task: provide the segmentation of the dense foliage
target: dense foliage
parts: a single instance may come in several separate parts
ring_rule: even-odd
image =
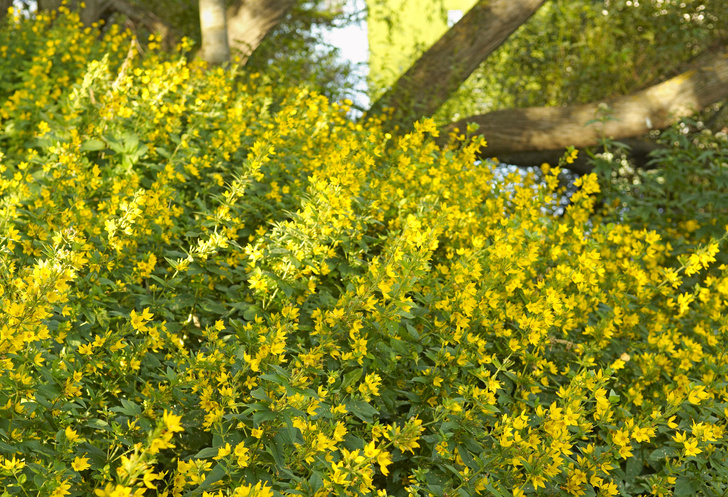
[[[338,49],[326,43],[321,36],[322,29],[343,24],[360,15],[341,8],[344,2],[337,0],[314,0],[298,3],[286,12],[283,19],[270,31],[245,64],[248,71],[263,71],[281,84],[312,87],[332,100],[338,100],[347,97],[352,84],[352,65],[339,57]],[[135,0],[136,5],[144,9],[149,9],[165,21],[175,35],[189,37],[198,47],[201,40],[199,20],[198,0]],[[240,54],[233,48],[233,57]],[[228,5],[235,3],[228,0]]]
[[[533,106],[550,106],[599,101],[639,90],[686,70],[686,64],[705,51],[724,45],[728,37],[728,3],[720,0],[551,0],[535,13],[532,20],[520,27],[468,80],[439,112],[439,118],[446,121],[453,116],[459,118],[496,109]]]
[[[381,131],[379,122],[354,123],[346,117],[347,107],[305,90],[272,86],[264,75],[239,73],[187,60],[185,43],[173,56],[159,51],[154,40],[141,50],[128,33],[112,28],[100,39],[72,16],[25,18],[15,15],[0,30],[0,148],[0,460],[2,495],[440,495],[723,495],[727,488],[728,267],[713,265],[721,242],[694,228],[676,250],[669,230],[652,231],[617,210],[611,223],[593,217],[601,189],[594,174],[579,178],[567,208],[561,209],[560,168],[544,166],[541,175],[497,174],[492,164],[474,160],[483,142],[454,134],[446,148],[436,146],[434,121],[419,122],[411,133],[395,138]]]
[[[604,187],[601,198],[604,205],[602,211],[606,217],[660,232],[669,239],[678,253],[683,253],[689,245],[698,240],[705,240],[722,236],[728,216],[728,150],[725,130],[713,134],[703,123],[685,119],[676,126],[661,133],[658,140],[664,148],[653,151],[647,169],[636,169],[625,157],[620,143],[607,143],[605,152],[597,155],[594,161],[596,171],[602,178]],[[721,263],[728,263],[723,252],[717,260]]]

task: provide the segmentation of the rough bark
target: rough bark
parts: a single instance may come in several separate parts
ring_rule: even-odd
[[[295,4],[297,0],[238,0],[227,9],[228,44],[231,50],[240,57],[241,63],[244,64],[252,53],[258,47],[265,37],[281,20],[286,11]]]
[[[176,44],[177,38],[172,28],[167,24],[158,16],[151,11],[132,4],[125,0],[110,0],[110,6],[113,10],[126,17],[133,23],[143,26],[146,30],[161,37],[163,45],[167,48],[171,48]]]
[[[481,115],[469,117],[445,127],[447,131],[456,128],[464,130],[468,121],[479,124],[478,133],[484,136],[489,146],[483,151],[484,155],[500,158],[519,153],[522,161],[525,153],[563,150],[566,146],[585,147],[597,144],[604,137],[618,140],[626,138],[643,136],[653,129],[664,129],[683,117],[691,115],[718,101],[728,97],[728,49],[723,49],[706,58],[703,65],[639,92],[605,101],[608,111],[608,120],[593,122],[604,110],[601,102],[561,107],[543,107],[500,110]]]
[[[7,14],[7,10],[14,5],[12,0],[0,0],[0,20],[2,20]]]
[[[199,0],[199,5],[200,25],[202,38],[201,57],[208,62],[214,64],[221,64],[230,61],[230,51],[228,43],[228,35],[226,19],[225,0]]]
[[[78,10],[79,4],[83,3],[84,7],[79,10],[80,19],[85,26],[90,26],[103,18],[110,5],[110,0],[86,0],[82,2],[80,0],[72,0],[67,3],[69,10]],[[57,10],[63,4],[63,0],[37,0],[37,6],[39,10]]]
[[[564,154],[566,150],[562,149],[530,151],[500,154],[496,157],[500,162],[526,168],[540,166],[545,163],[556,165]],[[628,147],[627,155],[634,166],[643,169],[650,169],[651,152],[665,147],[656,142],[645,138],[626,138],[618,141]],[[589,174],[593,169],[589,155],[582,150],[575,161],[566,167],[577,174]],[[484,155],[491,157],[489,149],[482,150]]]
[[[407,126],[419,118],[432,115],[457,89],[484,60],[508,38],[517,28],[528,20],[543,4],[545,0],[480,0],[465,16],[450,29],[429,49],[416,62],[371,108],[370,114],[379,114],[387,107],[396,109],[391,122],[403,126]]]

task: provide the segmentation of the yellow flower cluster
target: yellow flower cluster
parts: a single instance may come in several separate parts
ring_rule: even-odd
[[[565,209],[558,166],[527,174],[506,172],[476,157],[486,142],[453,135],[446,147],[436,145],[437,127],[428,119],[398,138],[383,132],[381,118],[351,122],[347,103],[333,103],[307,89],[281,87],[266,77],[187,61],[186,53],[162,54],[153,38],[143,54],[130,33],[111,27],[100,41],[72,15],[9,18],[0,32],[1,72],[10,75],[0,91],[0,127],[13,132],[3,141],[0,175],[0,489],[11,494],[274,496],[279,495],[616,495],[628,484],[633,494],[669,495],[675,485],[700,485],[691,475],[725,463],[728,415],[728,357],[723,348],[728,330],[728,267],[715,265],[722,240],[706,240],[676,261],[670,236],[627,224],[603,224],[595,214],[600,187],[594,174],[580,177]],[[715,474],[716,489],[728,485],[725,476]],[[577,158],[571,149],[563,162]]]

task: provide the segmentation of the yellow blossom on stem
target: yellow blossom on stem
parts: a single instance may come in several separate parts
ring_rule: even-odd
[[[84,457],[76,457],[72,463],[72,467],[74,470],[79,472],[89,468],[91,466],[88,462],[88,458]]]

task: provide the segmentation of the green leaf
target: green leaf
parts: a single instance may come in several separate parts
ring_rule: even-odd
[[[463,447],[462,445],[458,445],[457,448],[458,453],[465,464],[467,466],[472,470],[477,471],[480,469],[479,466],[468,450]]]
[[[285,445],[282,437],[278,433],[274,438],[272,442],[266,446],[267,451],[273,458],[278,468],[281,469],[285,467],[284,454],[283,446]]]
[[[218,448],[209,447],[199,451],[194,457],[196,459],[206,459],[211,457],[215,457],[218,454],[219,450]]]
[[[636,456],[628,459],[626,463],[625,473],[627,481],[631,483],[635,481],[636,477],[640,475],[642,471],[643,466],[643,462],[641,457]]]
[[[679,477],[675,484],[674,496],[677,497],[682,496],[686,496],[694,494],[697,488],[697,482],[691,478],[685,477]]]
[[[677,456],[677,450],[673,447],[663,447],[653,451],[648,458],[653,461],[662,460],[667,458]]]
[[[97,418],[93,418],[88,421],[89,422],[85,425],[96,430],[101,430],[111,432],[112,430],[111,426],[105,421]]]
[[[360,368],[345,374],[342,382],[341,389],[345,391],[349,386],[351,386],[360,379],[363,373],[363,369]]]
[[[312,495],[317,493],[319,489],[321,489],[323,485],[323,481],[321,477],[318,473],[314,472],[308,481],[312,491]]]
[[[276,384],[283,386],[288,386],[288,380],[284,377],[278,374],[263,374],[258,377],[264,379]]]
[[[106,148],[106,143],[99,139],[90,139],[83,143],[80,147],[82,151],[97,151],[102,150]]]
[[[244,311],[243,316],[246,321],[254,321],[257,316],[262,316],[263,312],[261,308],[255,305],[251,305]]]
[[[258,388],[252,391],[251,391],[250,395],[254,398],[259,399],[257,400],[271,401],[270,397],[267,394],[264,389],[260,388]]]
[[[366,402],[357,400],[350,400],[346,405],[347,411],[351,413],[358,418],[365,422],[370,423],[374,422],[374,416],[378,414],[379,411]]]
[[[202,309],[213,314],[220,315],[225,314],[227,310],[224,305],[216,302],[209,301],[205,301],[200,304],[200,306]]]
[[[52,405],[44,396],[37,392],[36,392],[34,396],[34,399],[38,404],[47,409],[52,409]]]
[[[198,494],[202,492],[210,487],[225,476],[227,472],[224,466],[218,463],[213,468],[199,487],[193,491],[193,494]]]
[[[123,407],[114,407],[110,409],[113,412],[118,412],[126,415],[131,417],[135,417],[141,415],[142,411],[141,407],[135,403],[122,398],[120,401]]]
[[[162,157],[168,159],[171,157],[171,153],[166,148],[162,147],[156,147],[156,153]]]
[[[262,423],[266,421],[272,420],[277,418],[278,414],[275,412],[268,410],[262,410],[256,411],[253,415],[253,420],[254,426],[258,426]]]
[[[411,325],[412,324],[405,322],[405,327],[413,339],[418,341],[420,340],[420,336],[415,327]]]

